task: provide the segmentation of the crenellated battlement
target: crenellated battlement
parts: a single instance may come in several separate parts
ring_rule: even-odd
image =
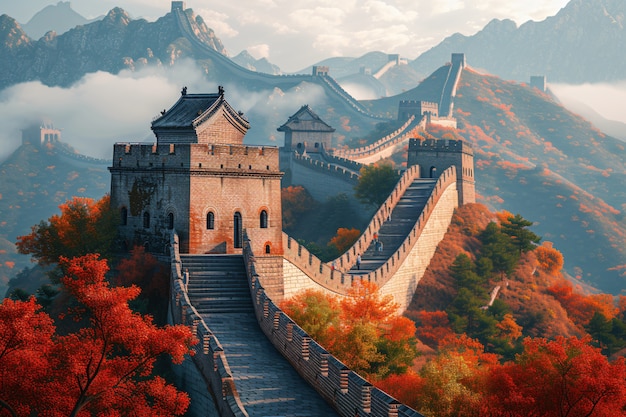
[[[409,152],[414,151],[428,151],[464,153],[471,155],[473,155],[473,149],[468,143],[462,140],[450,140],[442,139],[438,140],[432,139],[421,140],[417,139],[410,139],[409,144]]]
[[[278,160],[279,149],[275,147],[219,144],[170,144],[118,143],[114,145],[113,168],[142,168],[165,169],[196,169],[228,171],[238,170],[243,171],[258,171],[274,172],[279,171]]]

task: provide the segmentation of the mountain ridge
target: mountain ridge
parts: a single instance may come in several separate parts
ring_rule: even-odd
[[[626,12],[626,3],[619,0],[572,0],[556,14],[540,22],[528,21],[518,27],[513,21],[494,19],[475,35],[467,36],[456,33],[447,38],[412,61],[410,65],[419,73],[429,73],[451,53],[463,52],[472,57],[473,65],[506,79],[525,81],[532,75],[546,75],[551,82],[578,83],[622,80],[626,71],[626,61],[614,59],[626,53],[626,31],[624,27]]]

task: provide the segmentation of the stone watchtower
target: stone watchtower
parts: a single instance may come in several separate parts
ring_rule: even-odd
[[[188,94],[185,87],[177,103],[152,122],[152,128],[157,140],[155,144],[118,143],[114,145],[113,166],[109,168],[111,175],[111,205],[119,209],[121,216],[120,235],[127,245],[142,244],[154,253],[166,251],[172,229],[179,234],[181,253],[241,253],[244,228],[252,242],[252,249],[257,256],[282,254],[281,177],[278,147],[243,146],[243,138],[250,125],[241,112],[235,111],[224,98],[224,90],[220,87],[217,94]]]
[[[310,152],[321,152],[322,147],[328,151],[331,147],[332,134],[335,130],[321,119],[318,115],[314,113],[308,105],[304,105],[281,126],[277,130],[285,133],[284,149],[287,151],[297,151],[301,153],[305,151]]]
[[[455,166],[457,175],[457,188],[459,195],[459,204],[475,203],[474,157],[471,145],[461,140],[435,140],[431,139],[425,140],[411,139],[409,143],[408,154],[407,167],[418,165],[420,168],[420,176],[423,178],[436,178],[446,169],[451,166]]]

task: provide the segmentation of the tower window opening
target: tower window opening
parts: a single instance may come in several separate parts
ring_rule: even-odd
[[[266,210],[262,210],[260,214],[260,228],[267,228],[268,226],[268,215]]]
[[[174,228],[174,214],[170,212],[169,214],[168,212],[168,228],[169,230],[173,230]]]
[[[125,207],[121,207],[120,212],[121,221],[121,225],[126,226],[128,221],[128,209]]]
[[[215,228],[215,216],[213,212],[208,212],[206,218],[206,226],[207,230],[214,230]]]
[[[235,211],[234,218],[234,230],[233,242],[234,248],[242,248],[243,238],[243,231],[242,218],[241,213]]]
[[[143,227],[147,229],[150,228],[150,216],[149,212],[144,212],[143,217]]]

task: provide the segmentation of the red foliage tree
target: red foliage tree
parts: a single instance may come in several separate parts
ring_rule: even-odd
[[[166,264],[161,263],[151,254],[146,252],[144,246],[134,246],[130,253],[130,257],[120,260],[117,267],[117,274],[114,281],[117,286],[127,286],[136,285],[142,289],[139,300],[143,307],[147,304],[147,311],[152,312],[155,316],[155,320],[159,323],[165,323],[166,319],[168,294],[169,294],[169,269]]]
[[[37,380],[34,387],[24,386],[17,392],[28,389],[37,394],[37,401],[32,403],[30,412],[39,415],[62,416],[113,415],[162,416],[183,415],[189,402],[186,394],[179,392],[160,377],[151,375],[156,358],[163,354],[169,355],[175,363],[181,363],[195,341],[189,329],[184,326],[167,326],[161,329],[153,324],[151,317],[134,313],[127,304],[140,293],[137,287],[110,287],[105,278],[108,267],[106,261],[98,259],[98,255],[90,255],[71,259],[61,258],[66,274],[62,280],[64,287],[76,299],[78,306],[70,310],[69,316],[88,325],[75,332],[65,335],[53,335],[49,328],[44,326],[37,334],[37,338],[46,341],[44,348],[37,347],[46,368],[44,377]],[[3,374],[18,376],[29,374],[31,370],[21,367],[0,369]],[[3,401],[19,415],[31,415],[23,412],[19,403],[13,406],[13,398],[9,397]],[[19,330],[26,341],[33,339],[33,326],[23,326]],[[33,315],[33,307],[28,305],[23,307]],[[45,323],[45,317],[37,315],[39,322]],[[8,326],[3,317],[2,326]]]
[[[610,364],[600,350],[591,346],[589,337],[583,339],[558,337],[554,341],[538,338],[524,340],[525,349],[516,361],[497,367],[493,367],[487,379],[487,389],[483,399],[483,415],[492,416],[520,417],[533,416],[552,417],[573,416],[614,417],[626,415],[624,408],[626,404],[626,367],[623,358]]]
[[[424,343],[429,346],[434,348],[438,346],[439,342],[454,334],[449,321],[447,313],[444,311],[435,311],[431,312],[425,311],[421,311],[417,313],[417,319],[419,324],[417,327],[417,337]]]
[[[567,312],[569,316],[576,325],[582,328],[587,325],[596,312],[602,313],[604,317],[610,319],[614,317],[618,311],[614,304],[613,297],[608,294],[599,294],[585,295],[574,292],[574,288],[572,284],[564,279],[560,279],[546,290],[556,298]]]
[[[51,337],[56,332],[51,318],[40,309],[33,296],[29,301],[22,302],[5,299],[0,306],[0,415],[7,415],[2,412],[3,408],[12,415],[29,416],[33,410],[32,406],[39,401],[39,389],[48,369],[48,363],[45,359],[53,345]]]

